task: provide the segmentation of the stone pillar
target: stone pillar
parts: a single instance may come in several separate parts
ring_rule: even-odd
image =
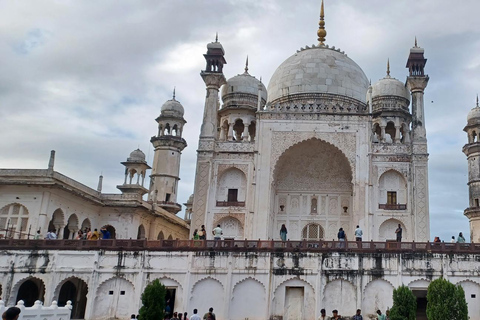
[[[244,129],[242,142],[249,142],[249,137],[248,126],[246,125],[244,125]]]
[[[395,130],[396,129],[394,142],[396,143],[400,143],[400,126],[395,126]]]
[[[385,138],[386,134],[385,129],[387,127],[383,126],[380,126],[381,130],[381,135],[380,140],[381,142],[385,142],[386,141]]]
[[[228,132],[228,141],[233,141],[233,138],[234,134],[233,129],[234,123],[229,123]]]

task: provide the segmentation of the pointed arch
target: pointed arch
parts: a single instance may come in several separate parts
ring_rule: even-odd
[[[81,227],[81,231],[82,229],[83,231],[87,228],[91,229],[91,220],[90,222],[89,218],[85,218],[82,223]]]
[[[26,238],[28,233],[27,227],[29,223],[29,213],[27,208],[21,204],[17,203],[12,203],[5,206],[0,209],[0,229],[7,230],[5,236],[7,238]]]
[[[137,235],[137,239],[145,239],[146,235],[145,228],[143,225],[144,224],[140,224],[138,228]]]
[[[70,276],[60,282],[56,287],[54,291],[54,299],[58,302],[58,306],[62,307],[66,305],[67,301],[71,301],[73,307],[71,315],[71,319],[83,319],[85,315],[85,311],[87,302],[88,286],[86,280],[79,277],[74,276]]]
[[[40,278],[31,276],[21,280],[14,286],[14,290],[12,290],[13,296],[15,296],[15,300],[14,303],[18,302],[18,301],[23,299],[25,307],[32,307],[36,300],[44,301],[45,291],[45,282]]]
[[[157,240],[164,240],[165,238],[163,231],[161,231],[158,233]]]

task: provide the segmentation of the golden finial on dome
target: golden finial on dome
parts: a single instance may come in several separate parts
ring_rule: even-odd
[[[245,69],[245,73],[249,74],[248,73],[248,56],[247,54]]]
[[[325,30],[324,11],[324,4],[323,0],[322,0],[321,5],[320,18],[319,25],[319,29],[317,32],[318,37],[319,45],[323,46],[324,44],[325,38],[327,34],[326,30]]]
[[[387,76],[390,76],[390,68],[389,57],[387,60]]]

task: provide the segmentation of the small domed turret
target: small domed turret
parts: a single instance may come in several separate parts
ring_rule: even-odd
[[[132,162],[145,162],[146,157],[144,153],[144,152],[139,149],[136,149],[130,153],[130,155],[127,159],[127,161]]]

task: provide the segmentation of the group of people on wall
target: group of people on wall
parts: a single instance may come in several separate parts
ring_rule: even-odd
[[[91,240],[108,239],[112,238],[111,234],[106,227],[101,227],[100,232],[95,228],[93,232],[90,227],[86,227],[83,231],[79,230],[75,238],[77,240]],[[55,229],[53,229],[48,231],[44,237],[44,239],[49,240],[54,240],[58,239],[58,237]],[[34,237],[35,240],[43,239],[42,238],[40,230],[38,230]]]

